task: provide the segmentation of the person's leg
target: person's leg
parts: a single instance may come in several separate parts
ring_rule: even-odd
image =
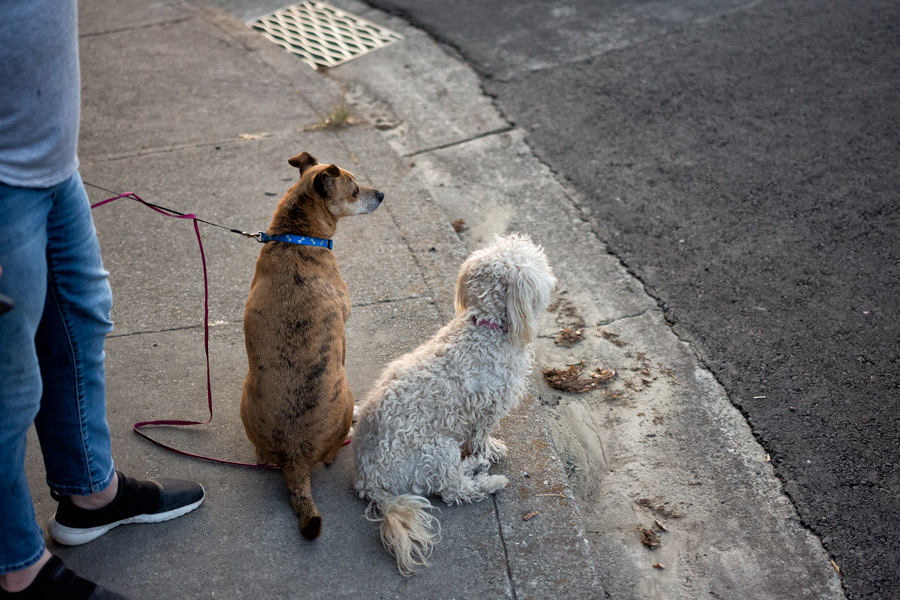
[[[105,339],[112,327],[110,316],[112,297],[107,274],[103,267],[89,202],[78,174],[58,187],[48,218],[47,235],[47,285],[46,302],[36,339],[43,383],[41,409],[35,421],[47,473],[47,481],[59,506],[47,529],[58,543],[76,545],[93,540],[120,524],[160,522],[186,514],[201,504],[205,495],[202,486],[193,482],[164,479],[145,481],[134,480],[116,472],[111,454],[109,425],[106,418]]]
[[[35,341],[43,384],[41,408],[35,422],[50,487],[60,494],[83,496],[105,491],[115,478],[106,413],[104,351],[106,334],[113,328],[110,319],[112,299],[107,273],[103,268],[98,240],[91,216],[89,202],[78,174],[55,188],[47,221],[47,284],[46,301]]]
[[[45,255],[46,241],[45,225],[51,202],[48,191],[13,187],[0,184],[0,292],[14,300],[14,308],[0,317],[0,412],[0,481],[4,489],[0,497],[0,520],[3,524],[3,533],[0,537],[0,587],[15,573],[36,565],[44,556],[45,548],[43,534],[36,521],[25,471],[26,434],[39,411],[42,388],[39,363],[34,341],[44,308],[47,276]]]

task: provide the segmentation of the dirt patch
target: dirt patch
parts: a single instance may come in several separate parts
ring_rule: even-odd
[[[621,337],[617,334],[597,328],[603,338],[609,341],[618,347],[624,347],[628,343],[618,338]]]
[[[642,498],[634,501],[638,505],[648,509],[654,514],[666,518],[681,518],[685,515],[665,505],[665,503],[661,504],[655,500],[646,498]]]

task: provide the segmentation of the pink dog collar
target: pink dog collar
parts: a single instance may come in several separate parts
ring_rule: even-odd
[[[478,320],[477,317],[473,316],[472,319],[473,324],[480,326],[490,327],[492,329],[499,330],[508,331],[508,328],[506,324],[502,325],[502,326],[487,320]]]

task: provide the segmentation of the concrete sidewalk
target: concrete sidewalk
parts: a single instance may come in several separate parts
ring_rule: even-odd
[[[357,400],[362,399],[384,365],[431,336],[452,314],[452,292],[458,265],[495,233],[524,230],[545,246],[560,282],[555,311],[544,318],[532,394],[501,426],[512,454],[493,470],[510,478],[510,486],[488,502],[440,509],[444,538],[433,553],[432,566],[407,579],[399,575],[351,490],[352,456],[344,450],[332,468],[316,470],[312,490],[324,519],[323,536],[313,544],[301,539],[280,474],[211,464],[164,452],[130,433],[135,420],[207,418],[202,330],[203,277],[191,223],[168,219],[128,200],[98,209],[95,217],[114,294],[115,330],[108,342],[109,416],[118,466],[129,475],[191,477],[206,485],[208,500],[196,513],[160,526],[124,526],[81,548],[54,548],[73,569],[133,598],[841,598],[840,582],[818,540],[803,529],[745,422],[688,346],[667,327],[656,303],[604,247],[572,195],[527,148],[525,132],[499,115],[472,72],[447,51],[403,22],[350,0],[332,3],[402,33],[405,40],[324,73],[317,73],[223,11],[198,1],[81,0],[83,111],[80,152],[84,181],[109,190],[136,192],[145,199],[232,228],[253,231],[266,228],[277,200],[298,176],[286,159],[303,150],[353,171],[360,180],[385,192],[385,203],[373,214],[340,222],[334,248],[354,304],[348,326],[347,372]],[[254,456],[237,414],[245,363],[241,319],[259,244],[226,231],[201,225],[210,276],[211,357],[215,416],[210,426],[153,431],[153,436],[194,452],[248,462]],[[617,370],[617,378],[605,388],[581,396],[553,391],[541,380],[540,369],[580,362]],[[40,521],[47,522],[55,507],[46,492],[37,444],[32,442],[27,462]],[[323,118],[346,100],[356,124],[336,131],[319,127]],[[654,528],[654,520],[667,526],[657,551],[640,544],[639,527]],[[561,327],[580,326],[586,339],[568,348],[553,343]],[[113,195],[90,187],[93,201]],[[459,234],[450,225],[460,218],[466,223]]]
[[[186,477],[203,483],[208,493],[205,505],[189,516],[153,527],[124,526],[78,549],[50,546],[76,571],[132,598],[502,598],[595,597],[601,594],[577,509],[536,400],[528,400],[505,422],[501,436],[510,442],[511,456],[496,468],[512,482],[498,497],[471,506],[440,507],[443,538],[434,553],[431,567],[408,579],[401,576],[380,542],[376,525],[364,519],[365,504],[351,493],[352,455],[345,449],[331,468],[317,468],[312,489],[324,521],[322,537],[313,544],[301,538],[280,473],[218,465],[175,455],[148,444],[130,431],[132,422],[150,419],[206,419],[203,343],[203,274],[191,222],[168,219],[134,202],[120,201],[96,210],[94,215],[114,295],[115,332],[108,339],[108,410],[118,468],[131,475]],[[360,180],[386,192],[385,204],[373,214],[340,222],[334,251],[354,302],[348,329],[347,371],[358,401],[387,363],[431,336],[452,314],[452,292],[458,266],[468,253],[442,212],[373,125],[342,131],[316,130],[316,124],[342,101],[341,87],[221,12],[172,2],[82,0],[80,10],[83,111],[80,150],[82,174],[94,202],[113,195],[92,187],[135,192],[146,200],[244,231],[265,230],[279,198],[298,176],[286,159],[304,150],[353,171]],[[259,243],[222,230],[200,225],[210,276],[210,343],[215,415],[211,424],[191,429],[155,429],[151,435],[190,451],[234,460],[253,461],[253,449],[243,434],[237,408],[246,365],[241,320]],[[45,524],[56,508],[46,490],[37,442],[32,437],[27,461],[39,521]]]

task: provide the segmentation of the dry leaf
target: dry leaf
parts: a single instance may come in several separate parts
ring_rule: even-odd
[[[595,371],[591,375],[591,377],[599,380],[600,382],[605,383],[610,381],[616,377],[616,371],[611,369],[602,369],[601,367],[597,367]]]
[[[589,378],[581,378],[581,374],[583,370],[583,362],[569,366],[566,370],[549,368],[544,370],[543,375],[548,384],[552,388],[567,392],[580,393],[587,392],[596,388],[599,382],[598,380]]]
[[[523,521],[527,521],[540,514],[540,511],[536,511],[526,515],[523,517]]]
[[[580,329],[567,327],[562,329],[554,340],[556,344],[566,347],[570,347],[584,339],[582,330]]]
[[[638,527],[641,537],[641,543],[653,550],[659,548],[661,544],[661,539],[657,532],[642,527]]]
[[[654,568],[663,569],[665,569],[664,565],[661,564],[661,563],[657,563],[653,565]]]

